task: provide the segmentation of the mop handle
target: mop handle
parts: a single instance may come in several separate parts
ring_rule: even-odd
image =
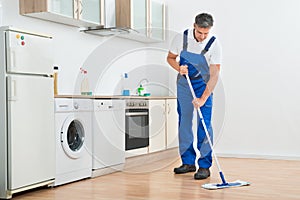
[[[208,133],[208,131],[205,123],[204,120],[202,113],[200,109],[200,106],[197,110],[201,121],[204,128],[205,133],[208,139],[208,141],[212,151],[212,153],[215,159],[219,172],[220,175],[223,183],[225,184],[226,182],[223,174],[219,163],[218,160],[218,159],[214,151],[212,141],[211,143],[211,139]],[[194,100],[195,98],[196,100],[196,96],[189,77],[188,75],[185,75],[186,78],[191,92]]]

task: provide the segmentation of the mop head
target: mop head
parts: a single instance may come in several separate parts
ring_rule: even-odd
[[[213,190],[226,188],[233,187],[247,186],[251,184],[248,182],[237,180],[237,181],[229,183],[222,183],[218,184],[214,183],[203,184],[202,187],[206,189]]]

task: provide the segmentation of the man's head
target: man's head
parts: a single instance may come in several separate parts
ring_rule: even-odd
[[[204,13],[200,13],[202,14],[198,14],[195,18],[194,28],[195,30],[195,36],[197,40],[201,42],[202,41],[206,39],[212,26],[213,26],[213,18],[210,14]]]

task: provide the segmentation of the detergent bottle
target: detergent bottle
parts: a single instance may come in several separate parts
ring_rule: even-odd
[[[82,79],[80,91],[81,91],[81,95],[91,95],[91,92],[89,90],[89,83],[87,75],[87,70],[81,68],[81,72],[83,75],[83,79]]]
[[[141,83],[140,86],[138,88],[138,95],[140,96],[144,96],[144,89]]]

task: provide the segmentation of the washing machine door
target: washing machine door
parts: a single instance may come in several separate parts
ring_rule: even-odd
[[[80,157],[84,147],[85,137],[85,133],[84,126],[81,120],[76,118],[74,115],[70,115],[65,121],[62,128],[61,135],[61,143],[64,150],[66,154],[70,157],[75,159]]]

